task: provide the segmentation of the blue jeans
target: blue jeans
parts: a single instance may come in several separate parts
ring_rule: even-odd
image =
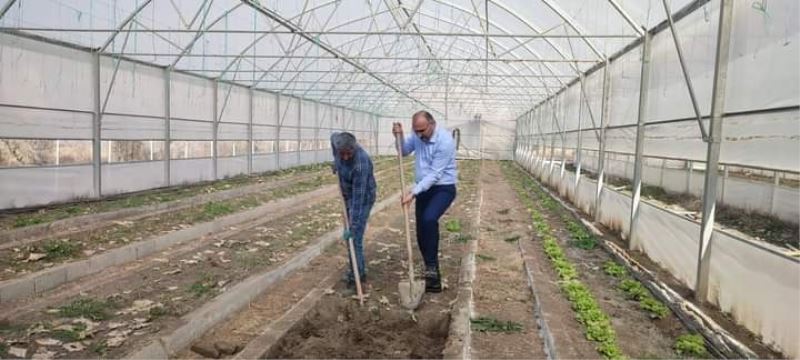
[[[438,268],[438,254],[440,234],[439,233],[439,220],[455,199],[456,195],[456,185],[434,185],[428,190],[417,195],[415,212],[416,214],[416,222],[417,240],[426,268]]]
[[[366,274],[365,262],[363,248],[363,243],[364,233],[359,234],[352,234],[353,238],[353,248],[354,248],[359,275],[363,278]],[[352,272],[353,267],[350,253],[350,249],[349,244],[346,243],[348,251],[348,262],[349,266],[347,272],[347,277],[348,281],[354,281],[355,278]],[[368,219],[371,209],[371,205],[365,209],[365,214]]]

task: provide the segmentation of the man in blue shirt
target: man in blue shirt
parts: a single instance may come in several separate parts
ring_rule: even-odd
[[[415,209],[417,241],[425,263],[426,292],[442,292],[438,260],[439,240],[439,219],[452,203],[456,195],[457,172],[455,156],[455,144],[449,131],[442,126],[437,125],[432,115],[426,111],[419,111],[412,116],[412,126],[415,136],[406,137],[401,148],[404,156],[416,152],[415,167],[416,185],[402,197],[403,207],[416,199]],[[395,136],[403,136],[402,123],[394,123],[392,131]]]
[[[359,146],[353,134],[346,132],[332,134],[331,141],[334,157],[334,162],[339,181],[340,188],[343,195],[349,220],[349,229],[344,231],[342,238],[345,242],[352,237],[356,261],[361,282],[366,281],[366,273],[363,250],[363,238],[370,212],[376,198],[377,185],[374,178],[372,162],[367,152]],[[354,286],[355,281],[351,262],[346,279],[350,287]],[[350,250],[348,246],[348,256]]]

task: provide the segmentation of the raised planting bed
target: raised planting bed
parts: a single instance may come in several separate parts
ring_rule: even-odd
[[[63,238],[39,240],[23,247],[0,249],[0,264],[4,271],[0,273],[0,281],[23,277],[27,274],[36,273],[60,264],[91,258],[114,249],[127,247],[174,233],[189,230],[200,225],[207,224],[242,213],[242,219],[233,219],[239,222],[252,219],[245,214],[249,211],[260,217],[256,210],[280,200],[303,194],[313,194],[320,192],[316,196],[335,193],[338,187],[334,185],[335,179],[322,180],[317,177],[308,180],[289,183],[279,187],[247,194],[223,201],[207,203],[172,212],[145,217],[136,221],[110,221],[106,227],[75,233]],[[390,168],[384,170],[375,176],[391,177],[393,173]],[[142,250],[132,249],[134,259],[142,256],[136,255]],[[190,234],[189,238],[207,234],[206,233]],[[6,283],[0,283],[1,289]]]
[[[207,309],[208,304],[215,303],[219,309],[226,309],[230,301],[222,301],[226,296],[246,306],[247,299],[229,292],[249,291],[252,297],[257,286],[264,286],[264,281],[276,281],[286,274],[287,269],[295,269],[320,252],[318,241],[330,242],[335,239],[340,223],[341,200],[335,197],[318,204],[307,204],[287,217],[268,219],[243,229],[229,229],[228,235],[206,240],[199,246],[187,246],[174,252],[146,259],[144,265],[134,271],[123,271],[112,281],[66,296],[54,296],[54,301],[47,308],[16,314],[9,321],[16,330],[5,334],[4,339],[8,347],[25,347],[27,355],[36,354],[70,358],[105,357],[120,357],[144,349],[158,337],[165,337],[179,330],[180,339],[185,338],[187,323],[192,331],[203,331],[198,327],[221,313]],[[385,200],[391,195],[395,197],[400,186],[392,181],[381,180],[380,197]],[[85,332],[76,336],[59,338],[59,330]]]
[[[304,181],[332,182],[336,178],[329,170],[330,165],[323,164],[311,166],[294,168],[261,176],[250,176],[207,183],[202,187],[193,185],[162,190],[147,191],[130,195],[124,195],[111,199],[82,203],[58,205],[52,209],[44,209],[0,215],[0,220],[33,218],[36,225],[0,230],[0,249],[21,248],[28,244],[44,239],[62,238],[68,235],[112,225],[114,221],[133,221],[150,216],[177,211],[211,202],[220,202],[258,192],[271,190]],[[391,163],[388,159],[376,164],[376,171],[385,170]],[[167,195],[160,194],[167,191]]]
[[[635,280],[626,278],[616,269],[612,269],[613,257],[597,245],[597,239],[575,218],[547,195],[526,175],[514,164],[509,163],[504,166],[506,175],[514,182],[519,195],[529,208],[538,240],[545,255],[549,260],[558,277],[562,291],[571,304],[576,318],[584,327],[586,338],[595,342],[598,353],[607,358],[617,358],[625,356],[637,358],[659,357],[664,358],[677,357],[673,346],[678,337],[687,332],[679,320]]]

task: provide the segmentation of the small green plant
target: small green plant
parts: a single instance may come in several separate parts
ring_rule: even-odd
[[[109,310],[112,308],[111,304],[105,301],[89,298],[79,298],[66,305],[59,308],[59,315],[63,317],[77,318],[84,317],[96,321],[105,320],[110,318]]]
[[[482,254],[476,254],[476,257],[479,259],[483,261],[495,261],[496,259],[497,258],[488,255]]]
[[[642,284],[635,280],[631,279],[624,279],[619,285],[619,289],[623,291],[628,299],[635,300],[639,301],[648,296],[650,294],[647,290]]]
[[[519,241],[521,237],[522,236],[516,235],[514,236],[508,237],[504,239],[505,242],[510,243],[514,243]]]
[[[618,264],[612,261],[607,261],[604,265],[604,272],[609,275],[616,278],[621,278],[627,276],[627,271],[624,266]]]
[[[221,203],[209,202],[204,206],[203,213],[207,218],[214,218],[232,213],[233,209],[229,205]]]
[[[57,329],[52,332],[53,337],[64,342],[73,342],[83,340],[89,336],[86,331],[87,329],[86,325],[82,323],[77,323],[70,329]]]
[[[148,313],[149,320],[153,320],[169,314],[170,312],[166,307],[162,306],[158,306],[151,308]]]
[[[456,233],[461,231],[461,227],[460,220],[458,219],[450,219],[446,221],[445,225],[446,231]]]
[[[30,226],[42,223],[44,222],[44,220],[40,218],[36,217],[19,217],[15,219],[14,223],[14,227],[17,228]]]
[[[698,334],[685,334],[678,337],[673,347],[677,354],[684,357],[703,358],[708,358],[709,354],[706,348],[704,338]]]
[[[566,219],[566,228],[570,233],[573,240],[573,244],[577,247],[586,250],[590,250],[595,248],[597,244],[596,240],[593,235],[588,232],[584,227],[575,221],[571,219]]]
[[[78,251],[79,245],[68,241],[55,240],[47,242],[43,245],[42,250],[47,254],[47,258],[51,260],[74,257]]]
[[[216,282],[213,276],[209,274],[204,274],[201,279],[193,283],[189,288],[189,292],[198,298],[210,293],[213,289],[216,283]]]
[[[646,311],[650,313],[653,318],[661,319],[667,316],[670,310],[662,303],[650,295],[639,302],[641,309]]]
[[[90,351],[99,355],[103,355],[107,352],[107,348],[106,341],[104,340],[97,340],[99,341],[92,342],[89,348]]]
[[[523,328],[522,324],[511,321],[503,321],[488,317],[481,317],[474,319],[470,319],[472,331],[489,332],[496,332],[509,333],[520,332]]]
[[[456,242],[461,244],[465,244],[471,240],[472,238],[470,235],[466,234],[459,233],[456,237]]]

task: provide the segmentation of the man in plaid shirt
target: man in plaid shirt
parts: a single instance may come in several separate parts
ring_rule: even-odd
[[[349,222],[349,230],[345,230],[342,236],[343,241],[353,238],[354,248],[358,269],[362,282],[366,281],[366,272],[363,251],[363,238],[370,212],[376,198],[377,187],[373,172],[373,165],[368,153],[359,146],[354,135],[348,132],[332,133],[331,140],[335,170],[338,175],[339,183],[346,205]],[[354,286],[355,282],[351,263],[346,278],[349,286]]]

